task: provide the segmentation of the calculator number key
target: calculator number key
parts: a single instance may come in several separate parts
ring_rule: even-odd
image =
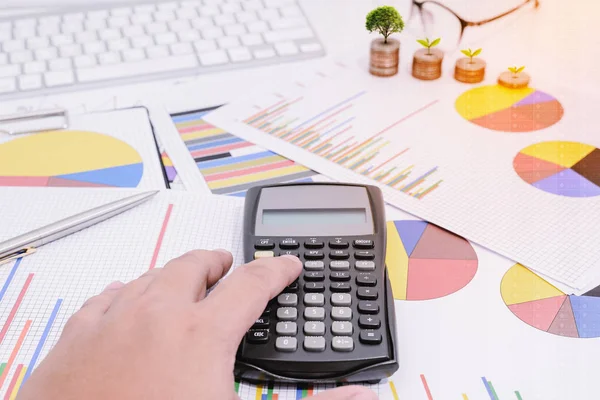
[[[306,351],[319,352],[320,352],[325,350],[325,338],[321,336],[306,336],[304,339],[304,348]]]
[[[278,335],[291,336],[296,335],[297,333],[297,326],[296,322],[278,322],[276,325],[276,332]]]
[[[283,336],[285,337],[279,337],[276,339],[275,348],[279,351],[288,352],[292,352],[296,350],[297,348],[297,339],[293,337],[287,337]]]
[[[353,327],[351,322],[335,321],[332,324],[332,332],[334,335],[341,336],[346,336],[352,335],[353,331]]]
[[[309,306],[323,306],[324,304],[324,295],[321,293],[306,293],[304,297],[304,305]]]
[[[303,329],[305,335],[314,336],[323,336],[325,333],[325,325],[323,322],[319,321],[307,321],[309,322],[305,322],[304,327],[304,331]]]
[[[246,335],[246,339],[249,343],[253,343],[260,344],[267,343],[269,338],[269,330],[265,329],[266,330],[250,330]]]
[[[353,339],[350,337],[338,336],[334,336],[332,339],[332,349],[336,351],[340,351],[347,352],[352,351],[354,348]]]
[[[277,318],[281,320],[286,320],[295,321],[297,318],[297,309],[295,308],[289,307],[285,307],[283,308],[278,308],[277,311]]]
[[[325,317],[325,309],[321,307],[307,307],[304,311],[304,318],[309,321],[323,321]]]
[[[290,307],[291,306],[296,306],[298,303],[298,295],[296,294],[284,293],[285,294],[281,294],[277,297],[277,301],[280,306]]]
[[[335,293],[331,295],[331,304],[334,306],[350,306],[351,304],[351,295],[347,293]]]
[[[271,250],[275,248],[275,243],[270,239],[259,239],[255,242],[255,246],[254,246],[256,250]]]
[[[374,274],[368,273],[359,273],[356,279],[356,283],[360,286],[374,286],[377,284],[377,280]]]
[[[295,239],[291,238],[285,238],[280,241],[279,247],[282,249],[290,249],[290,250],[299,248],[299,244]]]
[[[338,307],[334,306],[331,310],[331,317],[333,320],[344,321],[350,321],[352,318],[352,309],[348,307]]]

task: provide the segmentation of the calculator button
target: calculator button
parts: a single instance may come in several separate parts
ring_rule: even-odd
[[[351,291],[351,287],[349,282],[331,282],[330,289],[333,292],[349,292]]]
[[[296,294],[284,293],[285,294],[281,294],[277,297],[277,301],[280,306],[296,306],[298,303],[298,295]]]
[[[317,249],[322,248],[324,247],[324,243],[321,241],[315,238],[311,238],[307,240],[306,240],[304,244],[304,247],[308,249]]]
[[[351,322],[335,321],[332,324],[332,333],[339,336],[352,335],[353,331],[353,326]]]
[[[254,259],[269,258],[276,256],[274,255],[276,254],[272,251],[256,251],[254,254]]]
[[[284,250],[279,253],[280,256],[287,255],[299,257],[299,253],[298,251],[290,250]]]
[[[360,300],[358,306],[358,310],[360,313],[369,314],[377,314],[379,311],[379,305],[376,303],[369,301]]]
[[[296,322],[278,322],[276,325],[276,333],[279,335],[283,335],[292,336],[297,334],[297,326]]]
[[[309,306],[323,306],[324,304],[324,295],[321,293],[306,293],[304,297],[304,305]]]
[[[293,337],[278,337],[276,340],[275,346],[276,350],[280,351],[291,352],[295,351],[297,348],[297,339]]]
[[[334,336],[332,339],[332,346],[333,350],[338,351],[344,351],[348,352],[353,350],[354,346],[352,337]]]
[[[359,318],[359,325],[361,328],[372,329],[376,329],[380,327],[381,325],[379,318],[373,316],[367,315],[361,315]]]
[[[246,334],[246,338],[249,343],[264,343],[268,342],[269,332],[268,330],[251,330]]]
[[[334,306],[350,306],[351,304],[351,295],[347,293],[335,293],[331,295],[331,304]]]
[[[362,273],[358,275],[356,279],[357,284],[363,286],[375,286],[377,282],[375,275],[368,273]]]
[[[374,271],[375,269],[375,264],[373,261],[369,261],[359,260],[360,261],[356,261],[355,266],[356,269],[360,271]]]
[[[325,338],[321,336],[306,336],[304,339],[304,346],[305,350],[310,351],[318,352],[326,350],[325,349]]]
[[[375,257],[374,253],[371,251],[356,251],[354,255],[357,260],[373,260]]]
[[[350,266],[350,265],[349,261],[331,261],[330,264],[330,269],[336,271],[345,270],[349,270]]]
[[[319,271],[324,270],[324,262],[322,261],[316,261],[312,260],[314,261],[306,261],[304,264],[304,268],[309,271]]]
[[[252,327],[252,329],[268,328],[270,323],[270,319],[267,317],[259,317],[255,322]]]
[[[353,247],[359,249],[371,249],[375,246],[374,245],[373,241],[368,239],[357,239],[353,241]]]
[[[325,333],[325,325],[323,322],[317,321],[308,321],[310,322],[305,322],[304,327],[304,333],[305,335],[316,336],[323,336]]]
[[[376,300],[378,297],[377,289],[365,287],[359,287],[357,290],[357,297],[362,300]]]
[[[323,281],[324,279],[324,273],[319,271],[309,271],[304,274],[304,279],[307,281]]]
[[[330,259],[344,260],[349,258],[349,254],[347,251],[341,250],[332,250],[329,255]]]
[[[324,254],[322,251],[318,250],[309,250],[304,253],[304,255],[305,259],[310,260],[319,260],[324,258]]]
[[[283,308],[278,308],[277,311],[277,318],[281,320],[286,320],[295,321],[297,318],[297,308],[285,307]]]
[[[340,238],[337,238],[329,242],[329,247],[333,249],[345,249],[349,247],[349,243]]]
[[[331,312],[331,316],[333,320],[348,321],[352,320],[352,312],[351,308],[347,307],[332,307]]]
[[[280,241],[279,247],[282,249],[295,249],[299,248],[299,244],[295,239],[291,238],[285,238]]]
[[[378,344],[382,342],[382,336],[379,332],[371,330],[364,330],[360,332],[360,341],[365,344]]]
[[[325,288],[323,283],[321,282],[306,282],[304,286],[304,290],[307,292],[324,292]]]
[[[304,317],[305,319],[310,321],[317,320],[321,321],[324,320],[325,316],[325,309],[321,307],[306,307],[304,313]]]
[[[255,242],[255,246],[254,246],[256,250],[270,250],[275,248],[275,243],[270,239],[259,239]]]
[[[330,274],[330,280],[335,281],[349,281],[350,279],[350,273],[347,271],[335,271]]]
[[[299,284],[297,280],[295,281],[289,285],[283,290],[286,292],[294,292],[298,290],[299,286]]]

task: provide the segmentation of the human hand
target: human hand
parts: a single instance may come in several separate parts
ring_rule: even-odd
[[[239,399],[233,391],[234,383],[233,372],[236,350],[246,332],[261,314],[268,302],[298,277],[303,267],[297,258],[287,256],[257,260],[240,267],[218,285],[207,298],[206,293],[231,267],[232,255],[224,250],[208,251],[196,250],[171,261],[163,268],[154,269],[125,285],[117,282],[110,285],[100,294],[90,299],[68,320],[58,342],[19,391],[18,400],[76,400],[136,399],[153,400],[227,400]],[[314,400],[373,400],[377,398],[373,392],[359,386],[345,386],[313,396]]]

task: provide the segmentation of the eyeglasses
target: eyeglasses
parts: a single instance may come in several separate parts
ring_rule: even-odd
[[[490,18],[478,21],[470,21],[463,18],[455,12],[440,2],[433,0],[412,0],[412,4],[406,4],[407,9],[403,12],[399,9],[401,15],[406,16],[407,24],[417,14],[413,10],[417,10],[424,28],[426,36],[432,39],[441,37],[444,45],[440,42],[440,46],[446,50],[455,50],[462,40],[465,30],[469,27],[481,26],[498,20],[515,12],[529,4],[533,4],[536,9],[540,6],[539,0],[526,0],[521,4],[509,10]]]

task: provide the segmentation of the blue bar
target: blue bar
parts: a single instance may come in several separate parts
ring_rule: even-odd
[[[430,170],[417,178],[400,189],[402,191],[404,191],[405,188],[409,187],[415,183],[431,174],[437,170],[437,167],[435,167]]]
[[[25,383],[33,370],[38,359],[45,342],[62,303],[63,299],[58,299],[51,314],[36,348],[32,358],[27,368],[27,370],[22,382]]]
[[[296,400],[301,400],[302,398],[303,391],[301,387],[297,386],[299,387],[297,387]]]
[[[211,168],[214,167],[233,164],[241,162],[263,158],[272,156],[277,154],[270,151],[265,151],[263,152],[255,153],[237,157],[230,157],[208,161],[198,162],[197,165],[199,169]]]
[[[493,394],[493,393],[489,384],[488,383],[487,379],[484,377],[481,378],[491,400],[497,400]]]
[[[171,117],[174,123],[186,122],[189,121],[193,120],[200,119],[213,110],[210,110],[206,111],[194,112],[182,115],[174,116]]]
[[[262,394],[261,399],[262,400],[268,400],[267,394]]]
[[[214,141],[209,142],[195,145],[192,145],[187,147],[190,152],[193,151],[210,148],[214,147],[218,147],[224,145],[242,142],[245,140],[235,137],[231,138]]]
[[[348,123],[352,121],[356,117],[352,117],[346,120],[334,127],[324,133],[319,137],[323,138],[324,137],[331,132]]]
[[[22,258],[18,258],[15,263],[9,274],[9,275],[2,288],[0,292],[0,299],[1,301],[6,292],[21,262]]]

